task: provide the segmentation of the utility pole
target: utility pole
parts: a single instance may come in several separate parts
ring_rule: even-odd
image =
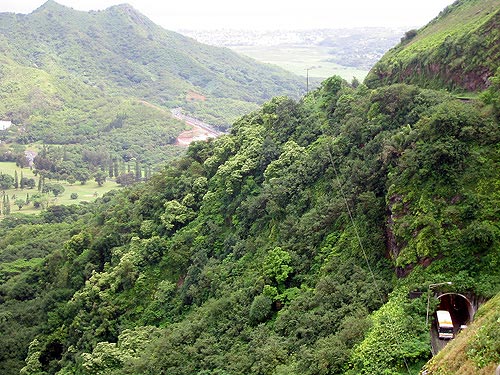
[[[311,70],[319,67],[321,66],[312,66],[308,68],[306,68],[306,94],[308,94],[309,88],[309,70]]]
[[[308,94],[309,88],[309,77],[308,73],[311,68],[306,68],[306,94]]]

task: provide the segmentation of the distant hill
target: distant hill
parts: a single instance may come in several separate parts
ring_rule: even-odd
[[[306,76],[306,68],[314,67],[308,70],[308,78],[317,78],[317,85],[323,80],[334,75],[338,75],[349,81],[354,77],[361,81],[366,77],[369,69],[392,47],[397,44],[405,30],[398,28],[370,27],[358,27],[356,28],[321,29],[293,30],[229,30],[225,29],[213,30],[181,30],[182,34],[190,36],[201,42],[216,46],[224,46],[263,62],[275,64],[301,76]]]
[[[238,116],[256,107],[247,103],[260,103],[277,95],[290,95],[295,97],[305,90],[303,80],[279,68],[261,64],[223,48],[216,48],[202,44],[174,32],[164,30],[129,5],[114,6],[102,11],[81,12],[58,4],[50,0],[29,15],[6,13],[0,14],[0,48],[2,52],[2,69],[8,69],[12,66],[34,69],[30,75],[45,75],[44,81],[55,79],[74,92],[81,92],[80,83],[85,86],[84,91],[91,92],[91,97],[99,94],[134,97],[167,107],[179,106],[217,125],[228,125]],[[0,117],[7,112],[18,113],[18,108],[3,108]],[[0,83],[0,87],[5,91],[5,80],[9,77],[4,75]]]
[[[398,83],[409,83],[428,88],[444,88],[456,91],[467,91],[472,92],[485,89],[489,84],[489,78],[493,76],[500,63],[500,46],[498,42],[500,35],[500,0],[458,0],[444,10],[426,26],[419,30],[408,31],[402,39],[400,44],[388,52],[373,68],[367,77],[365,82],[371,87],[376,87],[387,84]]]

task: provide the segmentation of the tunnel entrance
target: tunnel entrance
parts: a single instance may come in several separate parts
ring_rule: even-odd
[[[461,326],[469,324],[473,319],[474,313],[474,309],[472,303],[464,296],[460,294],[454,293],[447,293],[439,296],[438,298],[440,302],[438,306],[437,310],[445,310],[449,311],[452,319],[455,331],[459,330]]]
[[[439,299],[439,304],[435,310],[445,310],[449,312],[451,316],[453,324],[453,332],[455,336],[465,325],[469,325],[472,321],[477,308],[477,301],[474,296],[467,297],[464,295],[456,293],[445,293],[438,295],[434,295]],[[446,346],[450,339],[439,339],[438,328],[436,313],[434,313],[434,323],[431,327],[430,333],[431,335],[431,346],[432,354],[435,355]]]

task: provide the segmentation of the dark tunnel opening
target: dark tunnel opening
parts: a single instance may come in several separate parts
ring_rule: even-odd
[[[473,307],[471,303],[466,297],[459,294],[452,293],[448,293],[442,295],[438,297],[440,302],[438,306],[437,310],[445,310],[449,311],[452,319],[455,330],[457,330],[464,325],[468,325],[472,321],[474,312]]]

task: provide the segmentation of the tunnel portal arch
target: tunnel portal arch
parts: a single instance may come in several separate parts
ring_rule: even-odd
[[[470,324],[473,320],[476,310],[474,305],[469,298],[461,294],[457,293],[443,293],[438,296],[439,301],[438,310],[445,310],[449,311],[453,321],[455,325],[459,326]]]

